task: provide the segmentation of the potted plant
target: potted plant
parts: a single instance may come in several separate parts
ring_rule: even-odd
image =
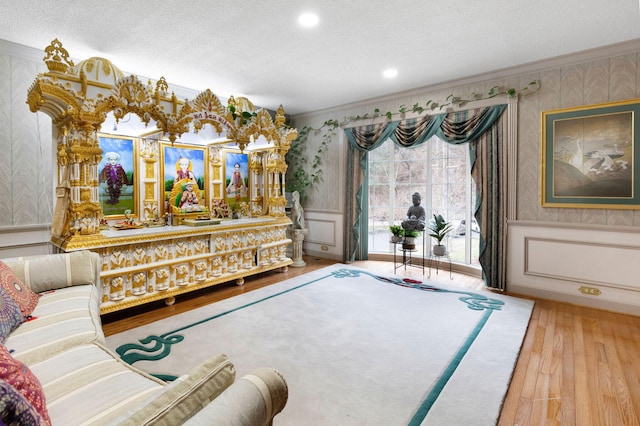
[[[419,231],[415,230],[404,230],[403,249],[408,250],[414,250],[416,247],[416,238],[420,235]]]
[[[444,219],[442,215],[438,214],[434,214],[432,220],[430,220],[429,226],[426,228],[430,231],[429,235],[437,240],[437,244],[433,246],[432,252],[436,256],[444,256],[446,252],[446,246],[442,245],[441,242],[452,229],[452,225]]]
[[[404,235],[404,229],[399,225],[393,225],[389,226],[390,233],[392,233],[391,240],[392,243],[397,243],[402,242]]]

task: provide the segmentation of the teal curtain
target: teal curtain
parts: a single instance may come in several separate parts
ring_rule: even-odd
[[[380,146],[395,130],[400,122],[390,122],[381,124],[345,129],[345,133],[349,142],[348,146],[346,170],[347,174],[345,219],[344,223],[345,235],[343,251],[343,260],[347,262],[357,260],[368,260],[368,152]]]
[[[426,116],[420,119],[409,120],[402,122],[398,121],[345,129],[345,133],[348,141],[347,164],[346,163],[347,175],[344,229],[345,229],[345,237],[343,251],[344,262],[368,259],[368,152],[379,147],[383,142],[390,138],[398,145],[406,147],[416,146],[428,140],[434,133],[445,116]]]
[[[347,163],[346,167],[347,175],[346,195],[344,227],[343,258],[345,262],[368,259],[368,173],[367,169],[368,159],[368,152],[356,149],[350,146],[347,153]]]
[[[469,143],[473,177],[477,187],[477,194],[475,216],[481,229],[480,242],[480,261],[486,286],[503,290],[506,282],[505,251],[505,218],[506,170],[506,162],[503,158],[505,131],[501,130],[506,122],[496,123],[506,108],[506,104],[491,107],[436,115],[416,119],[345,129],[348,142],[347,167],[347,180],[345,222],[345,261],[364,260],[368,259],[368,191],[367,152],[379,147],[388,137],[398,146],[407,148],[416,147],[436,135],[445,141],[456,144]]]
[[[469,149],[471,165],[471,174],[476,185],[476,202],[474,215],[480,229],[480,240],[479,261],[482,268],[483,280],[488,287],[505,291],[506,281],[506,197],[507,192],[506,171],[507,164],[506,159],[506,120],[499,120],[507,105],[498,105],[476,111],[468,110],[448,114],[436,133],[438,137],[450,143],[469,143]]]

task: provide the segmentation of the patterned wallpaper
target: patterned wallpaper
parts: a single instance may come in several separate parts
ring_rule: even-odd
[[[383,111],[397,111],[400,105],[425,104],[428,99],[443,103],[450,94],[467,98],[473,93],[486,93],[495,86],[522,88],[535,79],[541,80],[541,90],[535,94],[521,97],[518,108],[518,163],[517,192],[517,219],[522,220],[564,222],[605,225],[640,226],[640,210],[575,209],[571,208],[541,208],[541,113],[546,110],[624,100],[640,97],[640,51],[618,56],[522,74],[431,92],[418,93],[407,96],[341,109],[336,109],[293,117],[293,124],[299,128],[306,125],[316,128],[329,119],[341,119],[345,117],[371,114],[376,107]],[[329,152],[322,162],[324,168],[323,182],[315,187],[312,198],[305,206],[306,210],[342,211],[342,197],[336,197],[344,171],[337,168],[339,156],[344,156],[344,139],[335,137],[332,141]],[[311,134],[309,151],[313,152],[313,144],[317,144],[321,136]]]
[[[541,80],[542,88],[537,94],[520,98],[518,114],[518,150],[517,216],[521,220],[582,223],[587,224],[640,226],[640,211],[594,209],[542,208],[540,204],[541,142],[541,113],[546,110],[628,99],[640,97],[640,50],[632,53],[553,68],[429,92],[419,92],[352,107],[335,109],[294,117],[293,124],[300,128],[305,125],[320,127],[325,120],[370,113],[377,107],[382,111],[396,111],[402,105],[424,104],[429,99],[443,103],[449,94],[466,97],[473,93],[487,93],[491,87],[498,86],[522,88],[535,79]],[[54,190],[51,124],[49,117],[42,113],[35,114],[30,112],[25,102],[28,89],[39,72],[45,71],[41,53],[18,54],[0,44],[0,151],[0,169],[3,173],[0,183],[0,227],[45,224],[50,224]],[[345,141],[341,132],[337,131],[322,161],[323,173],[321,182],[315,186],[305,207],[309,210],[335,212],[342,212]],[[309,136],[310,153],[321,138],[321,132]]]
[[[26,102],[27,91],[38,73],[45,71],[44,63],[18,56],[8,54],[0,50],[0,168],[3,172],[0,181],[0,226],[14,226],[51,223],[52,200],[53,196],[51,125],[49,117],[42,113],[35,114],[30,111]]]

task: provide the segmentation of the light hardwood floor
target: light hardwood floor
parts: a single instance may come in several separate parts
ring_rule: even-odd
[[[536,303],[501,413],[499,425],[640,425],[640,317],[619,314],[534,298]],[[103,329],[107,336],[262,287],[333,264],[333,260],[305,257],[307,264],[304,268],[290,268],[285,273],[271,272],[247,278],[243,287],[230,283],[179,297],[175,305],[166,306],[161,302],[125,312],[117,312],[103,317]],[[437,274],[432,273],[430,280],[487,292],[479,278],[454,273],[451,281],[448,271],[441,271]],[[378,261],[360,261],[354,265],[390,274],[394,273],[393,263]],[[427,280],[421,270],[414,268],[398,269],[397,274]]]

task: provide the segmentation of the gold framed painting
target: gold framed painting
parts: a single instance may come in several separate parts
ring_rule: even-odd
[[[121,218],[125,216],[125,212],[129,211],[132,217],[137,217],[137,172],[136,139],[104,134],[98,134],[99,145],[102,150],[102,159],[98,165],[98,196],[104,217]]]
[[[208,204],[207,189],[207,149],[202,146],[174,143],[162,143],[161,175],[162,179],[162,192],[164,201],[163,212],[172,214],[178,210],[189,212],[203,211]],[[187,187],[188,182],[196,183]],[[187,193],[191,194],[191,197],[187,197]]]
[[[639,129],[640,99],[619,102],[600,104],[542,112],[542,207],[555,207],[617,209],[640,209],[640,186],[639,177],[635,167],[640,161],[635,139]]]
[[[249,203],[249,194],[250,182],[248,158],[248,154],[240,152],[239,150],[225,150],[224,153],[225,184],[224,188],[226,203],[233,208],[239,208],[242,203]]]

